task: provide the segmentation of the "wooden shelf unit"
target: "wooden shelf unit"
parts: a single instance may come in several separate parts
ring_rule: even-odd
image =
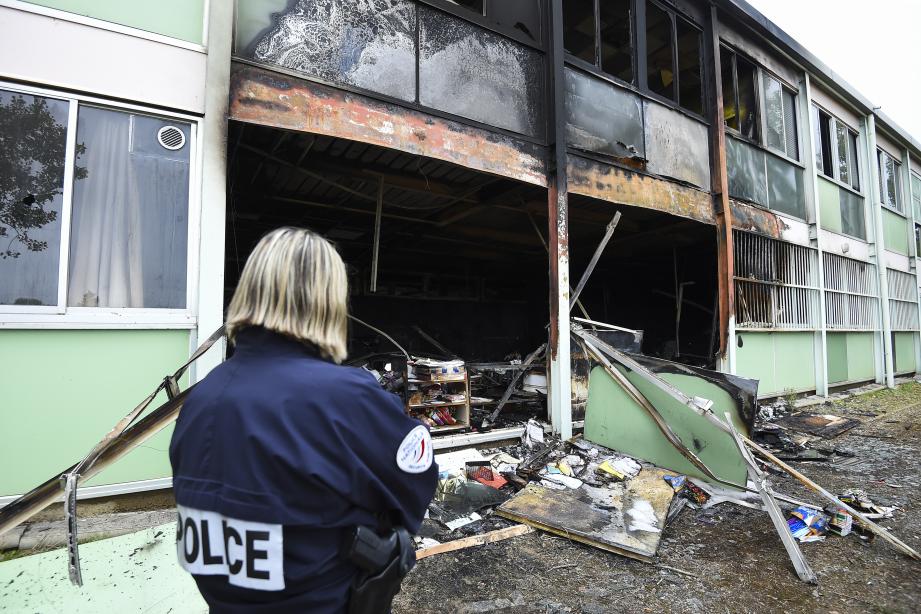
[[[407,391],[405,398],[405,406],[407,414],[418,417],[424,416],[428,417],[432,409],[447,408],[457,423],[453,425],[432,426],[430,431],[434,434],[464,430],[470,427],[470,388],[469,373],[465,370],[463,375],[436,376],[430,379],[408,376],[410,364],[408,364],[406,370]],[[448,393],[465,395],[463,401],[436,401],[410,404],[411,394],[408,389],[409,384],[414,384],[420,389],[429,385],[439,385]]]

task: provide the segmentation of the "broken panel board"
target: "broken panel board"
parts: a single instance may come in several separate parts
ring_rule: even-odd
[[[651,562],[657,551],[674,491],[662,477],[675,472],[654,468],[644,468],[637,476],[625,484],[619,483],[613,488],[597,488],[585,485],[577,489],[555,490],[531,484],[497,508],[497,513],[504,517],[602,549],[646,562]]]
[[[667,440],[648,413],[638,404],[600,367],[595,367],[590,375],[589,394],[584,430],[585,439],[683,474],[711,481]],[[650,401],[681,440],[719,478],[735,485],[746,485],[747,467],[731,436],[645,379],[621,366],[616,366],[634,386]],[[657,376],[671,384],[690,397],[700,397],[713,401],[712,411],[719,416],[728,411],[732,416],[734,424],[743,433],[749,432],[750,420],[740,401],[723,387],[698,375],[671,372],[664,373],[656,372]],[[755,386],[754,381],[734,378]]]

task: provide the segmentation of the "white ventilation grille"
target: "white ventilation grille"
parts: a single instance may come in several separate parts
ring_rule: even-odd
[[[741,231],[734,231],[734,244],[737,326],[743,328],[813,329],[818,327],[818,266],[817,251],[811,248],[780,241]]]
[[[824,269],[826,300],[826,325],[828,329],[877,330],[879,321],[878,310],[876,265],[829,253],[824,253]]]
[[[915,276],[904,272],[887,269],[888,278],[890,319],[890,326],[893,331],[917,330],[919,326],[917,296],[915,288]]]
[[[185,145],[186,139],[185,135],[181,129],[175,126],[170,125],[159,128],[157,135],[157,139],[160,145],[166,149],[175,151],[180,149]]]

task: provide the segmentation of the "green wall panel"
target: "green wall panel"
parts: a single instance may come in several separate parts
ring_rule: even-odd
[[[896,362],[894,370],[898,373],[914,373],[916,370],[916,361],[915,338],[918,334],[914,332],[895,332],[893,335]]]
[[[590,373],[588,402],[585,421],[585,439],[653,463],[663,468],[704,479],[707,477],[670,444],[647,413],[599,366]],[[658,410],[683,443],[690,449],[718,476],[737,484],[745,484],[746,467],[732,438],[702,417],[634,373],[621,369],[627,377]],[[714,384],[697,377],[677,374],[659,374],[662,378],[674,385],[687,395],[704,397],[714,401],[713,410],[718,417],[729,411],[736,426],[743,434],[747,430],[739,414],[737,406],[728,393]]]
[[[819,202],[822,228],[831,231],[840,233],[842,231],[839,190],[837,185],[820,177],[818,178],[819,196]]]
[[[198,44],[203,44],[204,4],[205,0],[25,0],[30,3],[115,23]]]
[[[75,330],[1,330],[0,338],[0,388],[3,392],[0,408],[0,433],[4,433],[4,443],[0,448],[0,496],[23,493],[79,460],[126,414],[150,392],[166,374],[173,372],[189,355],[189,331]],[[106,484],[166,477],[171,474],[167,454],[170,432],[162,432],[92,480],[89,484]],[[165,395],[154,401],[154,407],[165,400]]]
[[[828,380],[831,384],[848,381],[848,354],[847,333],[827,333],[826,342]]]
[[[863,380],[873,380],[876,376],[876,365],[874,337],[875,333],[869,332],[846,332],[847,346],[848,372],[848,381]]]
[[[908,223],[906,219],[883,207],[882,211],[883,225],[884,246],[888,250],[905,255],[908,255],[909,240],[908,235]]]
[[[736,371],[738,375],[759,380],[759,395],[774,394],[782,394],[790,390],[803,390],[815,388],[814,339],[814,332],[741,332],[737,332]],[[742,346],[738,348],[738,341],[741,337]]]

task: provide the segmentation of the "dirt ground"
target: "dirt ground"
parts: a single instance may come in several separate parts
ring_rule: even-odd
[[[802,551],[819,578],[817,587],[800,582],[766,513],[725,503],[707,510],[684,509],[665,529],[656,564],[639,562],[548,534],[538,532],[500,542],[422,559],[411,573],[395,603],[394,613],[447,612],[559,613],[648,612],[762,612],[766,610],[790,612],[921,612],[921,564],[899,553],[880,538],[868,543],[853,534],[843,538],[829,535],[824,542],[801,544]],[[880,523],[917,551],[921,548],[921,384],[912,383],[888,390],[803,410],[858,418],[863,424],[835,438],[814,444],[853,452],[860,462],[835,466],[827,462],[794,462],[790,464],[835,494],[850,486],[864,489],[877,504],[898,506],[895,516]],[[784,474],[772,477],[774,490],[818,504],[820,500]]]

